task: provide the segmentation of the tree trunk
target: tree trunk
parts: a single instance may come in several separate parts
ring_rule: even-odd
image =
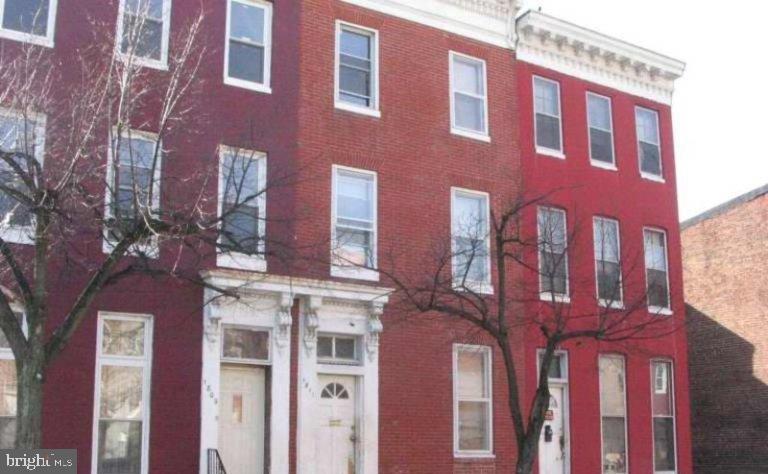
[[[40,449],[42,442],[42,417],[43,397],[44,365],[42,356],[32,356],[27,360],[17,360],[17,415],[16,438],[16,448],[23,449]]]
[[[538,450],[538,436],[535,437],[528,435],[524,441],[522,446],[519,447],[519,454],[516,469],[516,474],[530,474],[533,472],[533,468]]]

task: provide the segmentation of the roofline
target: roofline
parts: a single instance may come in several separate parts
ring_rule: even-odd
[[[708,210],[682,222],[680,228],[683,230],[726,213],[731,210],[741,205],[755,200],[763,196],[768,195],[768,184],[767,184],[737,197]]]

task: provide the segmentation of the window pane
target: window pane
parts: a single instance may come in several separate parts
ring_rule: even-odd
[[[17,389],[15,361],[4,359],[0,361],[0,417],[12,417],[16,415],[17,405]]]
[[[125,419],[140,420],[142,416],[143,406],[142,394],[144,369],[139,367],[111,366],[105,365],[101,368],[101,389],[100,417],[107,419]]]
[[[372,39],[370,35],[342,29],[341,36],[340,53],[343,55],[353,56],[357,58],[371,59],[371,45]]]
[[[48,18],[49,0],[5,0],[3,20],[3,28],[21,32],[28,33],[40,36],[46,36]]]
[[[485,238],[487,231],[487,200],[485,196],[456,193],[454,196],[453,208],[454,218],[453,216],[454,235],[456,235],[478,239]]]
[[[333,338],[324,336],[318,336],[317,356],[321,358],[329,358],[333,357]]]
[[[648,304],[654,307],[665,308],[669,308],[669,295],[667,283],[667,275],[665,271],[652,270],[648,270],[647,274],[648,282]]]
[[[163,0],[126,0],[125,7],[126,11],[138,15],[146,16],[153,19],[162,19],[163,15]]]
[[[373,178],[369,176],[354,175],[343,172],[339,172],[337,179],[337,216],[343,218],[366,221],[372,221],[373,217]]]
[[[362,266],[373,266],[372,235],[370,231],[351,229],[341,227],[337,227],[336,231],[337,249],[336,254],[342,265],[347,264]]]
[[[641,171],[652,175],[661,176],[661,170],[660,151],[658,145],[644,142],[639,142],[639,149],[641,165]]]
[[[137,57],[159,60],[161,56],[163,32],[163,21],[143,16],[138,16],[125,12],[123,20],[123,35],[121,47],[123,53],[128,53],[132,52]]]
[[[354,360],[356,359],[355,343],[355,339],[347,338],[335,338],[335,357],[339,359]]]
[[[142,321],[111,319],[105,319],[103,322],[102,353],[106,355],[131,356],[144,356],[144,349],[145,323]]]
[[[666,257],[665,233],[650,230],[646,230],[644,235],[645,237],[645,263],[647,268],[666,271],[667,266]]]
[[[553,82],[543,80],[539,78],[534,78],[535,109],[536,113],[540,113],[552,116],[559,117],[560,114],[559,109],[560,108],[559,101],[559,89],[557,84]]]
[[[542,285],[541,292],[552,293],[559,295],[563,295],[567,294],[567,255],[562,253],[544,252],[541,253],[541,277]]]
[[[667,362],[653,362],[652,371],[654,388],[653,395],[653,416],[673,416],[673,404],[671,372],[671,364]]]
[[[264,83],[264,46],[254,46],[246,43],[235,41],[230,41],[228,72],[229,77],[257,83]]]
[[[625,378],[624,359],[617,357],[601,357],[599,361],[601,400],[601,412],[603,416],[616,417],[625,417]]]
[[[142,436],[142,421],[118,421],[100,420],[99,425],[98,474],[140,474],[141,470]]]
[[[604,260],[612,262],[619,262],[618,227],[618,222],[606,219],[595,219],[594,226],[595,259],[599,260]]]
[[[485,87],[483,74],[484,70],[483,63],[466,58],[455,57],[453,61],[453,70],[454,90],[457,91],[481,96],[485,95]]]
[[[621,277],[619,264],[606,261],[598,261],[597,265],[598,289],[598,298],[611,302],[616,302],[621,301],[622,297],[621,290]]]
[[[536,145],[542,147],[554,150],[561,150],[560,126],[560,122],[559,118],[536,113]]]
[[[638,140],[653,144],[659,144],[658,127],[658,116],[656,112],[646,109],[638,108],[636,111],[636,119]]]
[[[259,183],[260,161],[246,151],[239,153],[228,153],[223,156],[224,160],[222,164],[222,172],[224,176],[225,183],[224,198],[227,203],[241,203],[245,202],[253,205],[256,197],[260,194]]]
[[[259,45],[264,45],[265,9],[235,1],[231,1],[230,38],[246,42],[255,43]]]
[[[592,95],[588,95],[588,112],[589,126],[606,131],[611,131],[611,118],[610,101],[606,98],[596,96]]]
[[[561,211],[552,209],[539,209],[538,214],[538,223],[539,243],[540,247],[546,251],[561,254],[565,252],[566,248],[566,230],[565,213]]]
[[[455,251],[456,276],[463,282],[486,282],[489,278],[487,271],[488,256],[487,243],[485,239],[477,239],[458,237],[454,239]]]
[[[485,352],[469,350],[460,350],[457,355],[458,377],[458,394],[460,398],[485,398],[488,396],[486,386],[486,356]]]
[[[488,402],[462,402],[459,402],[459,449],[469,451],[485,451],[490,450],[488,415]]]
[[[603,470],[604,474],[615,474],[626,473],[627,453],[626,454],[625,419],[622,417],[604,417],[602,419],[603,453]]]
[[[655,471],[675,471],[676,465],[674,423],[673,418],[669,417],[655,417],[653,421],[654,425],[654,447]]]
[[[259,331],[247,329],[231,328],[224,328],[223,333],[223,357],[228,358],[242,359],[265,360],[269,360],[269,333],[266,331]]]
[[[612,145],[612,136],[611,132],[607,132],[599,129],[591,128],[590,131],[590,152],[591,159],[607,163],[613,163],[614,161]]]
[[[339,82],[339,87],[343,98],[351,95],[355,104],[359,99],[367,106],[370,102],[369,98],[371,95],[371,77],[369,69],[363,70],[346,66],[342,64],[340,67]]]
[[[484,100],[479,98],[469,96],[459,93],[455,93],[455,127],[485,133],[485,117]]]

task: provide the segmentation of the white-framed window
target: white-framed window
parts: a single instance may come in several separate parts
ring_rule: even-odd
[[[271,362],[270,341],[271,336],[269,330],[250,327],[230,325],[222,325],[222,330],[221,361],[229,363],[267,365]]]
[[[493,443],[492,370],[492,356],[490,347],[455,344],[453,348],[454,419],[454,454],[458,457],[481,457],[493,455]]]
[[[168,54],[170,30],[171,0],[120,0],[119,13],[117,27],[116,46],[121,57],[134,64],[159,69],[168,69]]]
[[[35,158],[42,166],[44,158],[46,117],[39,114],[23,114],[14,110],[0,108],[0,151],[7,153],[16,153],[18,157],[14,161],[25,170],[31,169],[25,161],[30,158]],[[31,244],[34,240],[34,218],[27,205],[7,192],[0,191],[0,236],[7,242],[25,244]],[[27,195],[29,190],[20,176],[6,160],[0,158],[0,181],[9,188]]]
[[[264,93],[271,93],[272,18],[273,14],[273,6],[271,2],[259,0],[227,0],[226,39],[224,57],[224,83]]]
[[[560,86],[558,82],[534,75],[533,79],[534,101],[534,111],[535,115],[534,122],[536,152],[558,158],[565,158],[562,135],[562,114],[561,109]]]
[[[266,174],[267,158],[265,153],[222,146],[219,150],[219,193],[218,210],[220,218],[219,253],[217,259],[218,266],[256,271],[266,271],[265,245],[266,211]]]
[[[549,207],[539,207],[537,215],[539,260],[540,292],[541,300],[550,301],[569,302],[569,270],[567,246],[567,229],[566,214],[565,210]]]
[[[377,281],[380,277],[375,269],[377,264],[377,176],[375,172],[333,165],[332,230],[332,260],[331,275],[333,276]]]
[[[54,47],[54,35],[58,0],[0,0],[0,37],[49,47]]]
[[[8,341],[4,333],[0,330],[0,449],[14,449],[16,438],[17,394],[17,382],[15,358]],[[13,311],[19,321],[25,334],[27,333],[26,324],[26,319],[22,311]]]
[[[627,425],[626,392],[626,379],[625,358],[619,355],[599,355],[599,373],[602,439],[602,474],[626,474],[628,470]]]
[[[152,366],[152,320],[151,316],[101,313],[98,319],[95,397],[92,460],[92,473],[97,474],[106,474],[115,472],[148,473],[148,460],[151,374]]]
[[[335,90],[335,107],[342,109],[357,112],[376,117],[380,117],[379,102],[379,36],[376,30],[340,21],[336,21]]]
[[[163,154],[162,146],[157,135],[135,130],[124,130],[118,138],[116,130],[111,134],[108,155],[107,180],[108,185],[105,202],[107,222],[103,250],[106,254],[111,251],[113,243],[121,238],[121,225],[132,225],[137,215],[137,211],[144,211],[150,206],[149,212],[155,214],[159,212],[160,202],[160,179]],[[150,238],[136,246],[133,250],[155,257],[157,252],[157,239]]]
[[[653,387],[652,400],[653,433],[654,445],[654,474],[676,474],[676,440],[674,387],[672,362],[667,360],[651,360],[651,374]]]
[[[594,246],[594,255],[596,267],[596,277],[597,295],[599,302],[602,306],[621,307],[623,303],[623,294],[621,268],[620,232],[619,221],[603,217],[594,217],[593,222]]]
[[[548,371],[548,379],[550,383],[568,383],[569,376],[568,365],[568,353],[565,351],[556,351],[553,357],[553,361]],[[545,349],[539,349],[537,352],[538,356],[537,363],[537,376],[540,371]]]
[[[359,364],[361,359],[359,338],[354,336],[342,335],[319,334],[317,344],[317,358],[319,363],[330,364]]]
[[[664,181],[663,172],[661,150],[661,145],[658,112],[638,106],[635,110],[636,125],[638,145],[639,164],[642,177],[656,181]]]
[[[450,65],[450,79],[451,131],[455,134],[484,141],[490,141],[488,118],[488,100],[486,62],[483,60],[452,51],[449,53]]]
[[[646,283],[648,307],[650,312],[661,314],[671,314],[668,266],[667,237],[665,231],[658,229],[644,228],[644,248],[646,272]]]
[[[452,260],[454,286],[484,293],[492,293],[491,272],[489,197],[487,193],[458,188],[452,188],[451,212],[452,234]]]
[[[612,106],[611,99],[588,91],[587,94],[588,127],[591,163],[595,166],[610,169],[616,169],[616,165],[614,153]]]

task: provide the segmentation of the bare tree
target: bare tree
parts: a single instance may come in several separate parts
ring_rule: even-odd
[[[209,160],[210,166],[188,167],[176,175],[163,168],[166,157],[175,153],[167,144],[188,134],[206,118],[199,99],[204,83],[198,73],[207,51],[200,38],[205,16],[202,12],[171,37],[166,72],[142,67],[162,57],[150,15],[145,11],[126,11],[117,39],[110,27],[92,20],[94,38],[90,47],[78,52],[75,62],[79,83],[73,82],[71,69],[66,81],[50,49],[27,45],[9,47],[0,54],[0,268],[0,328],[15,357],[18,389],[17,400],[16,447],[40,448],[44,382],[47,370],[89,315],[94,300],[104,289],[137,275],[179,279],[206,286],[199,275],[200,262],[219,251],[252,256],[281,251],[279,242],[267,244],[264,231],[264,198],[267,188],[259,161],[239,150],[222,151],[222,206],[216,192],[219,175],[218,159]],[[73,281],[83,281],[70,307],[49,307],[49,293]],[[277,174],[269,186],[285,185],[293,178]]]
[[[594,310],[576,313],[569,301],[581,288],[594,288],[593,281],[577,281],[568,271],[569,249],[576,247],[582,224],[577,223],[567,230],[564,213],[546,204],[550,195],[514,202],[497,212],[487,212],[482,203],[470,200],[460,205],[454,204],[453,233],[450,239],[436,238],[431,252],[406,271],[401,255],[394,251],[378,269],[395,289],[394,303],[410,314],[432,314],[467,322],[473,330],[493,340],[503,357],[508,395],[507,403],[518,454],[516,472],[522,474],[532,473],[542,430],[550,404],[549,375],[557,356],[557,350],[569,341],[584,340],[615,342],[664,337],[677,329],[674,322],[660,316],[654,306],[668,306],[666,280],[657,278],[649,290],[645,289],[642,254],[622,259],[618,246],[618,230],[607,221],[595,220],[595,272],[598,282],[597,295],[589,295],[594,301]],[[514,353],[515,341],[521,341],[532,328],[541,335],[542,347],[539,354],[537,383],[530,407],[519,383],[522,372]],[[536,213],[536,232],[526,232],[525,217]],[[587,229],[592,233],[593,225],[591,221]]]

